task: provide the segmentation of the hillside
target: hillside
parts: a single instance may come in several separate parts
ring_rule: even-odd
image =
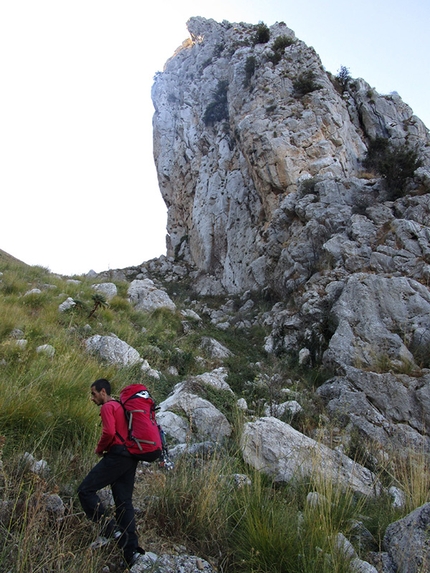
[[[93,448],[100,430],[95,406],[88,401],[89,384],[101,375],[111,380],[116,394],[129,382],[144,382],[161,407],[157,416],[166,433],[175,467],[171,472],[144,463],[138,473],[135,499],[140,535],[155,564],[130,570],[168,573],[185,564],[188,572],[245,571],[265,564],[265,571],[353,572],[351,555],[357,568],[384,561],[387,550],[393,559],[405,530],[412,527],[418,543],[409,549],[410,560],[425,555],[425,546],[420,540],[430,478],[422,450],[379,448],[326,408],[317,392],[330,373],[319,367],[301,364],[287,355],[269,355],[263,345],[270,329],[273,301],[255,292],[229,298],[194,295],[185,267],[163,257],[132,269],[109,271],[110,277],[63,279],[37,267],[1,263],[0,420],[3,449],[1,472],[0,526],[3,542],[0,557],[0,571],[31,571],[42,564],[46,571],[123,571],[116,547],[96,553],[88,549],[98,530],[85,520],[76,497],[76,486],[94,462]]]
[[[102,376],[112,381],[115,395],[129,382],[144,382],[159,405],[157,417],[167,436],[174,469],[140,463],[134,501],[140,537],[151,558],[131,571],[206,573],[425,573],[428,569],[430,413],[430,343],[429,240],[430,142],[428,130],[397,95],[381,96],[361,79],[327,74],[314,50],[301,42],[285,24],[237,24],[194,18],[188,22],[190,35],[154,80],[154,155],[162,194],[168,208],[168,255],[135,266],[71,279],[20,262],[0,251],[0,430],[1,436],[0,493],[0,572],[116,572],[124,570],[117,547],[111,545],[98,552],[89,548],[99,530],[84,519],[76,494],[77,485],[94,462],[93,449],[100,431],[97,408],[88,399],[90,383]]]
[[[2,264],[9,263],[13,263],[25,265],[27,264],[14,257],[8,253],[0,249],[0,261]]]

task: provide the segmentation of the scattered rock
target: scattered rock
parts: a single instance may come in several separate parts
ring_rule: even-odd
[[[142,360],[138,351],[114,335],[108,336],[94,335],[86,340],[85,344],[87,351],[93,354],[97,354],[102,359],[111,364],[116,364],[124,366],[129,366],[141,362]]]
[[[103,294],[108,301],[110,300],[117,295],[117,288],[115,284],[113,283],[98,283],[100,284],[96,284],[92,285],[92,289],[93,289],[97,292]]]
[[[138,310],[148,312],[152,312],[159,308],[165,308],[175,312],[176,306],[165,291],[157,288],[152,280],[148,279],[144,279],[142,280],[133,280],[130,285],[128,290],[129,300],[132,305]]]

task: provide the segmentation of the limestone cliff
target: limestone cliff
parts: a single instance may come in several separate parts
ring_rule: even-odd
[[[188,22],[190,37],[166,64],[164,71],[156,77],[152,94],[154,105],[154,154],[161,192],[168,208],[168,255],[191,263],[202,274],[197,286],[200,293],[221,292],[233,293],[268,287],[283,298],[319,272],[332,273],[332,281],[357,271],[396,272],[420,280],[429,274],[427,232],[423,227],[429,220],[428,195],[420,195],[429,183],[430,141],[428,130],[398,95],[379,95],[362,79],[341,81],[327,73],[314,49],[307,46],[282,22],[265,30],[255,25],[222,23],[197,17]],[[384,180],[364,169],[362,164],[370,141],[379,137],[417,150],[422,164],[415,178],[409,181],[411,195],[394,203]],[[393,243],[401,243],[405,253],[392,253]]]

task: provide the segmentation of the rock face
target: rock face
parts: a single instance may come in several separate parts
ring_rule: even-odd
[[[316,52],[296,38],[293,31],[283,24],[272,25],[268,43],[257,43],[255,26],[192,18],[187,25],[191,36],[168,62],[155,81],[152,94],[154,105],[154,153],[161,192],[168,208],[168,254],[192,262],[200,272],[213,277],[212,290],[224,290],[230,293],[269,286],[282,296],[304,282],[321,266],[346,268],[348,273],[366,270],[381,272],[402,272],[414,278],[428,272],[428,196],[414,197],[403,204],[400,214],[392,204],[381,204],[388,195],[382,181],[363,172],[362,163],[370,138],[387,137],[394,143],[407,143],[418,148],[423,162],[419,179],[428,179],[430,138],[424,125],[398,95],[380,96],[361,78],[340,86],[325,71]]]
[[[327,408],[331,414],[346,423],[351,423],[360,431],[361,435],[377,442],[386,449],[392,447],[400,449],[410,447],[425,451],[430,449],[430,441],[428,436],[430,404],[430,385],[429,375],[414,377],[400,374],[367,372],[351,367],[346,369],[345,375],[331,379],[318,388],[317,392],[327,403]]]
[[[168,256],[172,268],[188,264],[188,276],[198,294],[241,294],[261,290],[278,302],[262,321],[271,331],[264,346],[268,353],[293,355],[302,366],[324,366],[337,374],[319,392],[334,415],[384,447],[408,444],[429,449],[428,386],[430,355],[430,136],[426,127],[397,94],[380,95],[362,79],[334,77],[325,71],[316,52],[298,39],[284,23],[273,24],[263,40],[256,25],[221,23],[197,17],[188,21],[189,37],[166,64],[164,71],[156,76],[152,94],[154,105],[154,155],[161,192],[168,208]],[[388,144],[391,150],[408,150],[415,158],[406,174],[399,171],[400,159],[390,161],[396,175],[367,163],[374,140]],[[226,308],[222,317],[212,317],[218,328],[230,328],[231,321]]]

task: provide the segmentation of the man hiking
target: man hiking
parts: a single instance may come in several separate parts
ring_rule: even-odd
[[[132,566],[145,551],[139,547],[136,531],[134,510],[132,499],[137,464],[139,460],[128,452],[124,444],[128,431],[126,419],[122,405],[111,397],[111,385],[107,379],[98,379],[91,386],[91,399],[100,409],[100,414],[102,422],[102,433],[95,450],[96,455],[103,457],[99,462],[88,474],[78,488],[78,495],[83,509],[87,517],[93,521],[101,524],[101,536],[108,538],[114,538],[123,551],[124,558],[128,566]],[[109,519],[106,515],[106,511],[98,496],[97,491],[109,485],[111,486],[116,509],[115,513],[116,519]],[[160,454],[160,449],[154,452],[148,453],[146,461],[151,462],[158,458]]]

